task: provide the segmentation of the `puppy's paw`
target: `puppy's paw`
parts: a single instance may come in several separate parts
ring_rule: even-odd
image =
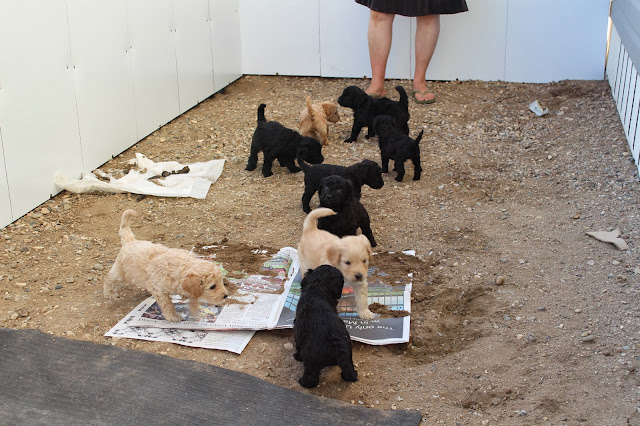
[[[269,177],[273,175],[273,172],[271,171],[267,171],[269,172],[263,172],[263,176],[265,177]]]
[[[396,176],[395,179],[396,181],[401,182],[403,179],[404,178],[400,176]]]
[[[175,312],[168,312],[166,313],[164,312],[162,313],[165,319],[166,320],[172,322],[178,322],[182,321],[182,317],[178,314]]]
[[[347,371],[343,370],[341,374],[342,379],[346,381],[352,382],[356,382],[358,379],[358,375],[356,370],[352,369],[351,371]]]
[[[298,352],[296,352],[293,356],[296,361],[303,361],[302,358]]]
[[[372,313],[368,308],[367,310],[360,312],[358,312],[358,315],[361,319],[368,320],[374,319],[375,315],[376,314]]]
[[[419,176],[414,176],[413,179],[415,181],[420,180],[420,176],[418,175]]]
[[[319,381],[318,379],[313,379],[307,378],[305,375],[298,380],[298,383],[302,386],[306,388],[313,388],[317,386]]]
[[[118,293],[115,291],[109,291],[111,292],[104,291],[104,298],[111,299],[115,299],[118,297]]]
[[[348,138],[343,141],[346,143],[352,143],[354,140],[355,139],[349,138]]]

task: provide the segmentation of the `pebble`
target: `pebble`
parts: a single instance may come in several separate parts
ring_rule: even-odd
[[[586,262],[588,264],[586,265],[593,266],[595,265],[595,261],[594,260],[590,260]]]
[[[505,277],[503,276],[498,276],[496,279],[496,285],[503,285],[505,281]]]
[[[103,271],[105,269],[104,265],[100,264],[101,263],[97,263],[92,266],[92,269],[99,271]]]
[[[283,345],[284,347],[284,349],[288,350],[292,350],[294,347],[292,343],[288,342]]]
[[[583,343],[586,343],[595,342],[596,338],[597,337],[593,335],[589,335],[584,337],[579,340]]]

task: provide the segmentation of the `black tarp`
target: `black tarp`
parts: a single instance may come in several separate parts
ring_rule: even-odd
[[[152,424],[275,425],[417,425],[422,417],[418,411],[369,409],[280,387],[249,375],[201,363],[176,359],[161,355],[50,336],[36,330],[16,330],[0,328],[0,424],[59,425]]]

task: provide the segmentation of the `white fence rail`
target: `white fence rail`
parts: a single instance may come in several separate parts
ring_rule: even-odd
[[[53,182],[57,171],[78,178],[82,170],[92,170],[244,74],[275,74],[338,77],[362,77],[370,74],[366,36],[368,10],[351,0],[0,0],[0,221],[0,226],[8,225],[58,192]],[[466,79],[544,82],[566,79],[603,79],[609,0],[468,0],[470,12],[442,18],[441,37],[427,77],[431,79]],[[394,38],[388,69],[388,78],[410,78],[413,70],[413,36],[416,20],[398,16],[394,25]]]
[[[610,45],[607,66],[607,76],[629,146],[631,152],[635,162],[640,172],[640,82],[637,69],[624,46],[616,29],[615,25],[612,26]]]

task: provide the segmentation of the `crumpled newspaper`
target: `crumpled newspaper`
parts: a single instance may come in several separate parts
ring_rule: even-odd
[[[538,116],[543,116],[549,113],[549,109],[546,107],[541,106],[538,100],[536,100],[529,105],[529,109],[533,112]]]
[[[187,164],[183,164],[173,161],[155,163],[143,154],[136,153],[135,158],[127,162],[135,166],[137,170],[130,170],[128,174],[118,179],[96,170],[100,178],[93,173],[84,171],[80,180],[71,179],[60,173],[55,178],[56,185],[65,190],[75,193],[90,193],[95,192],[118,193],[128,192],[132,193],[165,197],[190,197],[198,199],[206,198],[209,188],[220,176],[223,170],[225,159]]]
[[[628,250],[629,248],[628,244],[621,238],[619,238],[620,232],[619,228],[609,232],[605,231],[599,231],[587,232],[586,234],[600,241],[610,243],[616,246],[620,250]]]

